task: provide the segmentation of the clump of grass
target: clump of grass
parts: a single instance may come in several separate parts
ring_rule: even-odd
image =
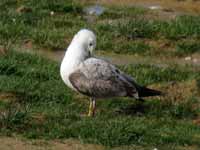
[[[110,26],[99,26],[100,30],[103,30],[107,32],[113,32],[113,33],[110,34],[115,34],[115,35],[103,35],[102,31],[96,33],[99,35],[102,35],[100,36],[99,37],[98,43],[96,48],[105,51],[112,51],[118,54],[137,54],[144,55],[150,53],[151,49],[151,47],[147,44],[143,42],[139,41],[128,41],[125,39],[124,38],[122,39],[119,38],[115,41],[112,40],[112,36],[117,36],[116,34],[115,31],[113,31],[112,26],[110,29]]]
[[[200,44],[198,42],[194,42],[187,41],[183,42],[179,42],[176,47],[176,53],[179,55],[185,55],[192,54],[196,52],[200,52]]]
[[[142,8],[132,7],[123,6],[125,7],[120,6],[122,7],[110,7],[106,9],[105,13],[104,13],[99,17],[102,19],[111,19],[115,20],[113,19],[118,19],[128,17],[126,18],[130,17],[134,17],[140,15],[144,15],[146,12],[146,10]]]
[[[108,19],[106,18],[113,19],[119,19],[125,15],[120,11],[119,10],[117,11],[118,10],[109,9],[104,12],[106,13],[104,13],[99,17],[102,19]]]
[[[187,100],[182,100],[186,102],[182,102],[181,103],[181,99],[179,103],[172,101],[170,101],[166,99],[165,99],[164,103],[163,101],[159,102],[155,101],[150,101],[149,104],[150,102],[149,112],[147,112],[147,115],[154,115],[158,117],[164,116],[162,117],[173,116],[175,118],[180,119],[193,118],[197,117],[198,113],[198,109],[193,109],[194,102],[195,104],[197,100],[195,98],[191,98]],[[158,109],[153,109],[156,107]],[[162,114],[158,112],[163,112]]]
[[[9,134],[10,131],[15,131],[17,129],[20,133],[20,130],[22,130],[27,127],[29,121],[29,117],[31,116],[28,116],[27,111],[28,108],[24,108],[24,106],[18,106],[21,104],[17,104],[11,103],[9,105],[8,103],[4,109],[5,110],[1,110],[0,115],[0,123],[1,131],[6,132]]]
[[[167,22],[161,22],[157,24],[157,29],[158,27],[159,32],[161,32],[166,38],[174,40],[181,39],[183,39],[189,37],[199,38],[200,32],[199,25],[200,21],[200,17],[198,16],[181,16],[179,17],[178,17],[174,20]]]
[[[46,11],[51,11],[63,13],[67,13],[71,12],[76,13],[82,13],[82,5],[81,7],[80,3],[76,3],[75,1],[71,0],[52,0],[50,1],[46,0],[42,1],[37,0],[33,1],[29,1],[25,2],[25,5],[33,9],[33,11],[41,10]]]
[[[152,24],[149,22],[143,19],[140,19],[136,18],[131,20],[126,23],[119,23],[117,27],[116,26],[118,33],[118,34],[122,35],[128,39],[143,38],[149,38],[154,37],[155,33],[154,29],[153,24]]]
[[[124,43],[119,46],[115,46],[113,51],[116,53],[123,54],[139,54],[143,55],[147,54],[150,49],[151,49],[149,45],[145,44],[142,42],[130,42],[126,43],[123,41],[121,42]]]
[[[132,19],[125,22],[123,22],[115,24],[108,24],[100,25],[99,28],[100,30],[113,32],[112,34],[116,37],[125,37],[125,38],[130,40],[138,38],[148,38],[153,37],[155,33],[154,29],[153,24],[152,24],[144,19],[140,19],[136,17],[132,18]]]
[[[177,67],[179,66],[175,66],[165,67],[152,65],[144,64],[137,64],[133,65],[130,65],[122,67],[123,70],[133,76],[137,78],[135,79],[142,84],[146,85],[156,83],[164,82],[177,81],[181,81],[190,80],[195,78],[199,75],[194,71],[187,70]]]

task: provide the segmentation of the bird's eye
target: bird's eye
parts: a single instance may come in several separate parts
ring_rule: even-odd
[[[90,43],[89,42],[89,46],[92,46],[94,44]]]

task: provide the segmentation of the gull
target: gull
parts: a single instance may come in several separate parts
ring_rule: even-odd
[[[90,30],[86,29],[82,29],[74,36],[69,46],[66,51],[65,55],[62,61],[60,69],[61,78],[67,86],[73,90],[89,97],[90,97],[90,102],[88,116],[95,116],[96,101],[97,99],[117,97],[131,97],[140,100],[144,97],[161,95],[162,93],[159,91],[147,88],[136,83],[133,77],[129,76],[112,64],[105,60],[92,57],[93,51],[96,46],[96,37],[94,33]]]

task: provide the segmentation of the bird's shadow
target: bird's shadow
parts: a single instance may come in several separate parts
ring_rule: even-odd
[[[118,110],[114,111],[118,114],[125,115],[137,116],[140,116],[144,114],[152,109],[151,105],[147,105],[146,103],[142,101],[139,101],[135,103],[127,106],[125,107],[120,107]]]

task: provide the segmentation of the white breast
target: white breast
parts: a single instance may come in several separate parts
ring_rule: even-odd
[[[85,60],[86,53],[87,54],[83,44],[78,44],[73,40],[67,50],[61,64],[60,71],[61,77],[65,84],[70,88],[74,90],[76,90],[75,89],[71,83],[69,79],[69,76],[78,69],[79,65]]]
[[[69,79],[70,74],[74,72],[76,70],[77,70],[79,63],[71,60],[72,59],[68,59],[68,60],[64,58],[61,64],[60,70],[60,74],[62,79],[67,86],[72,89],[75,90],[75,89],[71,83]]]

